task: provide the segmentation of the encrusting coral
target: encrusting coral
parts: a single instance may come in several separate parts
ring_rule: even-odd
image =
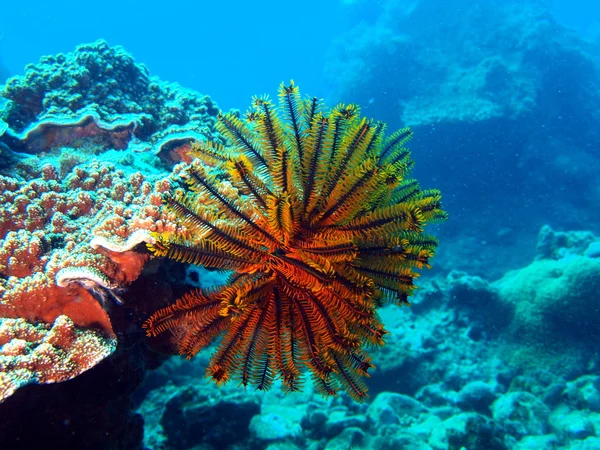
[[[0,318],[0,382],[0,402],[14,393],[18,388],[31,383],[54,383],[69,380],[92,367],[112,353],[117,346],[117,339],[93,328],[85,329],[76,327],[72,320],[66,315],[59,315],[52,325],[41,323],[34,325],[22,318],[14,319]]]
[[[234,377],[266,391],[278,375],[287,390],[299,390],[306,366],[320,392],[332,396],[342,388],[359,401],[368,395],[363,378],[373,366],[365,347],[382,345],[386,332],[375,310],[388,300],[407,305],[420,269],[428,266],[437,244],[436,239],[422,232],[425,224],[445,218],[438,190],[421,190],[416,181],[407,177],[413,163],[404,144],[413,134],[406,128],[384,137],[385,125],[361,118],[357,106],[341,104],[327,112],[317,99],[302,100],[295,83],[280,86],[278,108],[267,98],[255,98],[251,109],[242,120],[234,114],[219,114],[218,130],[229,140],[230,148],[206,141],[194,145],[194,160],[187,169],[188,187],[165,197],[166,209],[178,218],[178,232],[154,233],[155,243],[148,245],[155,255],[233,272],[228,284],[210,291],[194,290],[173,304],[154,313],[144,325],[151,337],[170,330],[181,354],[190,357],[222,335],[206,373],[220,384]]]

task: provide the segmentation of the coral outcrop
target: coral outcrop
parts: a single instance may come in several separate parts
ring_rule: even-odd
[[[120,47],[111,47],[105,42],[100,40],[92,44],[81,45],[72,53],[43,57],[38,64],[27,65],[25,74],[8,80],[1,94],[8,102],[0,112],[0,142],[19,152],[36,153],[63,146],[88,147],[95,143],[97,147],[158,152],[173,145],[167,137],[173,135],[176,143],[194,138],[215,138],[214,125],[218,109],[208,96],[203,96],[194,91],[184,89],[175,83],[167,83],[151,76],[144,65],[136,63],[130,54]]]
[[[338,90],[339,96],[367,104],[369,98],[378,103],[385,103],[385,108],[393,114],[401,114],[401,122],[413,126],[441,123],[486,121],[495,118],[511,118],[522,117],[539,106],[540,91],[551,78],[552,68],[540,61],[539,50],[547,51],[546,59],[561,55],[583,65],[590,64],[594,47],[562,28],[540,2],[523,2],[509,1],[502,3],[485,2],[474,7],[469,2],[462,0],[448,4],[440,4],[434,0],[402,1],[389,2],[382,6],[378,17],[351,29],[333,50],[326,72]],[[353,9],[359,11],[372,8],[369,1],[358,1]],[[566,59],[558,64],[568,64]]]
[[[114,351],[117,339],[109,315],[110,310],[125,301],[124,290],[137,279],[150,255],[142,244],[152,241],[149,232],[175,232],[178,226],[160,208],[163,194],[172,190],[179,180],[178,169],[172,172],[169,166],[178,160],[166,158],[199,137],[220,140],[214,127],[217,109],[210,98],[151,77],[144,66],[138,64],[120,47],[109,47],[103,40],[93,44],[80,46],[71,54],[44,57],[39,64],[27,66],[25,75],[11,78],[0,92],[5,101],[0,109],[0,144],[3,158],[0,167],[0,311],[5,332],[0,347],[0,371],[4,387],[0,392],[0,401],[26,383],[46,383],[67,380],[88,369]],[[83,350],[89,356],[86,360],[78,356]]]
[[[171,188],[171,182],[165,177],[150,177],[151,181],[139,173],[127,174],[110,163],[95,162],[77,166],[62,178],[55,167],[49,164],[44,165],[39,176],[26,181],[0,175],[0,314],[4,318],[25,319],[30,323],[52,324],[61,317],[67,316],[80,331],[94,329],[102,332],[107,343],[101,345],[98,354],[105,356],[115,349],[115,337],[107,311],[116,302],[122,302],[121,291],[138,277],[149,255],[139,251],[134,247],[148,240],[150,231],[174,229],[174,225],[159,210],[162,193]],[[27,380],[46,382],[62,380],[53,377],[33,376]],[[0,348],[0,355],[10,355],[12,343]],[[1,364],[3,370],[11,371],[19,365]],[[94,364],[82,364],[77,366],[80,372]],[[79,373],[74,369],[67,373],[73,376]]]
[[[93,163],[78,166],[64,178],[60,178],[56,169],[50,165],[43,166],[40,177],[23,182],[7,177],[0,177],[0,237],[0,271],[4,278],[0,286],[0,316],[16,318],[22,317],[32,321],[53,322],[60,314],[66,314],[78,325],[84,327],[97,326],[110,333],[111,328],[107,315],[100,302],[119,301],[118,289],[127,285],[138,277],[149,255],[135,251],[135,246],[150,238],[144,231],[168,230],[173,227],[159,209],[162,193],[170,189],[171,183],[165,177],[150,184],[141,173],[126,175],[109,163]]]
[[[438,254],[437,265],[448,271],[455,269],[492,279],[501,277],[508,268],[515,269],[535,255],[531,244],[544,222],[565,229],[590,229],[599,234],[600,209],[593,206],[600,203],[597,176],[600,159],[591,143],[600,142],[600,81],[597,57],[600,47],[560,24],[548,7],[550,3],[534,0],[473,3],[465,0],[441,3],[436,0],[394,0],[375,5],[370,0],[356,0],[347,8],[356,15],[360,24],[347,30],[331,51],[326,72],[337,99],[361,103],[364,112],[386,122],[391,126],[410,125],[419,137],[419,147],[432,149],[420,154],[421,180],[430,179],[443,192],[452,192],[453,196],[445,199],[445,207],[453,218],[439,233],[445,244]],[[524,192],[534,200],[529,203],[521,199]]]
[[[67,315],[61,315],[50,325],[40,324],[34,325],[22,318],[16,319],[0,318],[0,401],[12,395],[18,388],[31,383],[54,383],[68,380],[89,369],[108,356],[115,350],[117,342],[115,338],[92,328],[76,328],[72,320]]]
[[[506,273],[502,278],[494,283],[502,302],[515,311],[508,325],[508,333],[519,345],[510,353],[520,365],[534,364],[538,365],[543,361],[544,366],[559,372],[585,366],[595,360],[595,343],[600,336],[598,325],[600,321],[600,312],[597,307],[597,293],[600,289],[600,239],[587,231],[559,232],[546,225],[541,229],[538,242],[538,257],[524,268]],[[530,358],[535,353],[535,359]]]

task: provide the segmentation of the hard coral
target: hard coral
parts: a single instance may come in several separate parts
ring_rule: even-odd
[[[25,75],[11,78],[0,92],[0,145],[2,149],[0,184],[0,319],[24,319],[32,324],[52,324],[62,316],[67,316],[79,332],[98,332],[106,342],[114,339],[113,329],[105,308],[110,301],[122,302],[121,291],[138,277],[149,254],[135,247],[152,239],[148,232],[176,232],[176,225],[160,209],[162,193],[171,190],[178,168],[171,177],[155,153],[170,163],[178,161],[167,156],[172,152],[176,156],[178,147],[189,145],[190,140],[202,138],[220,139],[215,127],[217,108],[208,97],[150,77],[145,67],[138,64],[120,47],[110,48],[103,40],[93,44],[80,46],[72,54],[43,57],[39,64],[28,66]],[[11,379],[18,365],[3,365],[0,374]],[[103,346],[95,353],[106,356],[115,345]],[[73,377],[91,365],[82,365],[69,372]],[[27,378],[28,383],[47,379],[42,375]],[[0,351],[12,348],[8,341]]]
[[[219,129],[233,145],[229,149],[210,143],[196,145],[193,162],[187,170],[189,189],[183,194],[176,193],[166,198],[166,210],[175,215],[186,231],[154,233],[156,242],[149,247],[157,255],[234,272],[228,285],[206,292],[198,289],[151,316],[144,325],[152,337],[171,330],[182,354],[191,357],[222,334],[222,339],[206,373],[220,384],[235,376],[245,385],[254,384],[260,389],[268,389],[278,374],[289,391],[299,389],[305,366],[310,371],[319,391],[328,396],[342,388],[359,401],[366,397],[366,387],[362,379],[373,366],[364,346],[382,345],[385,332],[375,309],[389,299],[405,305],[414,288],[415,269],[427,267],[438,242],[422,232],[426,223],[444,218],[437,190],[422,191],[415,180],[406,178],[412,164],[408,150],[403,146],[413,133],[404,128],[384,138],[384,125],[360,117],[356,105],[338,105],[327,114],[316,99],[301,101],[297,86],[280,86],[280,110],[265,98],[257,98],[244,121],[232,114],[219,115]]]
[[[32,325],[24,319],[12,319],[0,318],[0,402],[13,394],[16,389],[30,383],[55,383],[70,379],[89,369],[114,351],[117,340],[93,329],[79,329],[67,315],[59,315],[52,324],[44,324]]]
[[[15,151],[36,153],[65,145],[80,147],[98,143],[98,147],[124,149],[130,144],[138,151],[160,150],[154,145],[169,134],[189,133],[195,137],[214,138],[214,126],[218,109],[208,96],[203,96],[194,91],[183,89],[178,84],[166,83],[150,76],[145,66],[137,63],[122,47],[112,47],[100,40],[92,44],[81,45],[72,53],[43,57],[38,65],[28,65],[25,75],[10,78],[0,95],[9,101],[0,110],[0,129],[7,128],[0,133],[0,140]]]
[[[39,177],[26,182],[0,175],[0,313],[0,317],[26,320],[31,323],[53,324],[60,316],[67,316],[80,333],[91,329],[100,334],[105,341],[114,339],[112,326],[102,303],[119,299],[118,290],[128,285],[139,276],[148,255],[135,249],[137,245],[150,239],[149,231],[175,231],[175,225],[158,208],[162,194],[172,185],[168,178],[157,176],[148,180],[139,173],[127,175],[109,163],[93,163],[77,166],[62,179],[52,166],[43,166]],[[12,377],[10,364],[1,368],[8,371],[5,376]],[[28,381],[44,380],[43,376],[31,376]],[[91,366],[80,367],[80,372]]]
[[[575,367],[584,367],[595,358],[597,351],[596,343],[600,335],[598,328],[600,312],[597,306],[597,293],[600,289],[600,257],[589,250],[600,244],[600,239],[587,231],[554,232],[550,227],[544,226],[539,234],[537,258],[527,266],[507,273],[493,284],[499,292],[501,302],[515,311],[509,318],[508,336],[514,338],[508,343],[516,348],[506,352],[519,366],[532,364],[539,365],[542,360],[545,367],[559,373],[566,371],[572,373]]]
[[[65,296],[66,292],[53,293],[72,283],[82,284],[84,279],[100,288],[109,289],[125,285],[138,277],[147,256],[133,251],[134,246],[150,238],[143,231],[174,231],[174,227],[158,209],[162,193],[171,186],[167,178],[156,178],[154,185],[138,172],[128,176],[109,163],[93,163],[77,167],[63,179],[58,179],[56,173],[49,167],[44,167],[43,177],[24,182],[0,176],[0,220],[0,272],[5,279],[0,307],[0,313],[12,317],[24,317],[52,322],[58,314],[43,312],[49,300]],[[47,302],[39,302],[35,293],[44,288]]]

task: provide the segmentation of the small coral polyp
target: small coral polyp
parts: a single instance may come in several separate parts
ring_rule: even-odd
[[[188,186],[185,192],[175,191],[165,199],[165,208],[178,219],[179,232],[154,233],[155,243],[148,245],[155,255],[233,272],[228,284],[210,291],[194,290],[173,304],[154,313],[144,325],[152,337],[171,330],[181,353],[189,358],[221,336],[221,340],[206,372],[219,384],[234,378],[265,391],[278,376],[289,391],[301,388],[303,371],[309,370],[319,392],[332,396],[342,389],[361,402],[368,394],[363,378],[373,366],[365,347],[382,345],[385,330],[377,315],[377,307],[388,301],[407,304],[420,268],[427,267],[437,245],[436,238],[423,233],[425,224],[445,218],[438,190],[422,190],[414,179],[407,178],[413,163],[404,145],[413,133],[405,128],[385,137],[385,125],[362,118],[356,105],[339,105],[327,112],[318,99],[302,99],[294,82],[287,86],[281,84],[279,109],[267,98],[255,98],[250,112],[242,119],[233,114],[220,114],[217,128],[228,139],[229,147],[209,142],[194,144],[194,160],[186,169]]]

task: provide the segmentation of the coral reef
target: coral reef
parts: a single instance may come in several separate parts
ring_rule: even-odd
[[[597,324],[600,319],[595,303],[600,260],[596,251],[600,241],[589,231],[555,231],[546,224],[539,230],[538,253],[529,265],[507,273],[495,282],[454,270],[441,279],[425,284],[412,302],[412,307],[405,311],[382,310],[381,316],[389,331],[388,344],[373,355],[379,370],[373,373],[372,378],[378,389],[395,389],[394,379],[408,372],[432,372],[430,362],[433,355],[439,353],[435,360],[444,362],[449,366],[445,371],[446,384],[449,379],[466,380],[462,369],[452,362],[459,356],[461,365],[471,371],[471,364],[478,365],[477,372],[484,373],[500,369],[492,364],[488,369],[479,365],[490,363],[499,357],[512,367],[533,370],[542,366],[559,376],[565,377],[574,372],[585,373],[586,367],[596,367],[598,363],[596,340],[598,335]],[[403,375],[403,389],[416,389],[423,380]],[[460,348],[464,353],[460,356],[452,352],[451,348]],[[429,382],[442,381],[435,375],[430,375]],[[414,330],[406,331],[406,322],[413,324]],[[488,343],[484,351],[480,343]],[[458,369],[450,375],[452,368]]]
[[[595,300],[597,278],[588,273],[587,267],[596,268],[598,239],[587,231],[564,232],[543,226],[538,244],[539,254],[529,266],[493,282],[458,271],[423,283],[411,299],[412,308],[385,307],[380,310],[381,319],[390,333],[386,345],[372,353],[373,363],[377,366],[370,383],[373,399],[364,404],[353,402],[345,395],[324,399],[310,379],[302,392],[284,394],[285,386],[277,381],[271,390],[258,397],[260,412],[237,428],[231,440],[256,449],[345,448],[406,448],[441,450],[466,448],[507,449],[558,448],[597,448],[600,442],[600,383],[596,336],[582,317],[585,310],[597,324]],[[190,426],[203,419],[205,398],[216,405],[228,400],[235,387],[216,388],[179,364],[162,366],[157,372],[174,383],[153,389],[143,402],[140,413],[149,418],[146,443],[150,448],[169,448],[172,439],[176,442],[201,440]],[[184,436],[175,435],[161,426],[175,420],[181,420]],[[176,409],[164,407],[171,399],[185,405],[186,416]],[[201,361],[191,363],[200,369],[209,357],[210,348],[199,353]],[[532,270],[553,263],[554,272],[543,270],[538,278]],[[211,415],[212,428],[227,427],[226,419],[214,423]],[[536,298],[527,278],[543,296]],[[532,328],[524,333],[524,322]],[[558,316],[565,318],[561,327]]]
[[[65,315],[60,315],[52,325],[33,325],[21,318],[17,319],[0,318],[0,401],[12,395],[18,388],[31,383],[53,383],[68,380],[91,368],[113,352],[116,347],[116,338],[106,336],[102,333],[92,329],[77,329],[71,319]]]
[[[341,388],[361,402],[368,395],[362,378],[373,365],[364,347],[382,345],[385,332],[375,309],[385,301],[407,304],[420,268],[428,267],[438,241],[423,232],[425,225],[445,218],[438,190],[422,190],[408,175],[413,163],[404,145],[412,133],[406,128],[384,137],[384,125],[360,117],[356,105],[338,105],[326,114],[315,98],[302,101],[297,87],[281,85],[279,110],[266,98],[256,98],[244,122],[232,114],[219,116],[219,130],[232,142],[229,151],[214,143],[194,145],[196,158],[186,171],[189,187],[186,193],[166,197],[166,206],[177,218],[182,231],[153,233],[156,242],[148,246],[156,255],[234,272],[228,284],[207,292],[200,290],[187,294],[175,304],[157,312],[144,324],[151,337],[172,330],[182,355],[191,357],[221,334],[225,335],[206,372],[219,384],[234,377],[266,391],[279,375],[288,390],[298,390],[306,366],[323,395],[334,395]]]
[[[0,92],[5,101],[0,109],[0,143],[3,147],[0,174],[0,316],[5,320],[26,320],[22,327],[39,330],[31,335],[5,334],[0,348],[1,368],[4,384],[0,401],[26,383],[50,383],[71,378],[88,369],[114,351],[117,339],[109,314],[115,307],[127,301],[124,290],[137,279],[150,255],[142,244],[151,241],[150,232],[176,231],[177,226],[160,208],[162,195],[179,182],[179,169],[170,172],[163,152],[189,147],[189,142],[200,137],[220,140],[214,126],[217,109],[209,98],[150,77],[145,69],[120,47],[110,48],[103,40],[93,44],[80,46],[74,53],[42,58],[41,64],[28,66],[25,75],[11,78]],[[65,343],[71,335],[71,344],[53,347],[63,331]],[[77,358],[83,345],[87,346],[88,360]],[[56,374],[44,359],[55,358]],[[71,327],[63,326],[66,319]]]
[[[557,373],[569,372],[594,361],[597,350],[595,343],[599,336],[600,313],[596,305],[597,293],[600,288],[600,251],[600,239],[587,231],[557,232],[547,225],[541,228],[537,247],[539,252],[535,260],[525,267],[508,273],[494,283],[502,303],[509,306],[514,312],[510,317],[506,334],[512,338],[512,344],[519,343],[518,347],[509,353],[517,365],[522,366],[543,364]]]
[[[396,289],[400,302],[407,302],[418,267],[427,265],[436,241],[421,242],[423,221],[415,209],[393,219],[403,227],[411,216],[414,228],[384,250],[367,246],[363,235],[333,239],[337,229],[365,226],[376,189],[351,195],[359,180],[368,185],[369,162],[338,164],[362,126],[369,142],[382,145],[383,133],[374,122],[361,122],[352,107],[337,107],[307,119],[312,104],[299,101],[295,86],[283,87],[280,108],[259,97],[249,115],[221,114],[209,98],[156,79],[120,48],[98,41],[68,54],[45,58],[0,90],[0,424],[0,443],[11,449],[39,448],[41,440],[63,448],[141,449],[146,419],[145,448],[238,447],[261,449],[412,448],[443,450],[450,448],[600,448],[600,389],[596,298],[600,255],[598,231],[558,231],[543,225],[536,245],[523,246],[546,220],[561,230],[597,222],[597,157],[588,144],[597,141],[598,87],[586,45],[563,30],[534,2],[478,3],[392,0],[376,6],[361,32],[349,37],[338,52],[349,57],[330,73],[361,74],[361,83],[335,76],[340,96],[365,103],[364,113],[408,120],[417,128],[421,148],[444,139],[456,143],[451,153],[434,150],[417,156],[424,174],[452,192],[454,239],[445,240],[445,266],[455,269],[419,283],[407,309],[381,305]],[[152,312],[156,346],[187,343],[189,356],[213,337],[197,319],[209,300],[213,323],[223,335],[218,346],[201,349],[193,363],[172,359],[152,373],[163,357],[148,350],[141,326]],[[413,164],[402,148],[395,172],[379,160],[372,163],[393,187],[396,182],[407,203],[438,197],[436,192],[421,190],[404,177]],[[391,289],[385,274],[365,276],[372,253],[392,267],[412,270]],[[323,247],[306,244],[318,234],[310,213],[336,206]],[[218,388],[197,374],[207,366],[216,380],[234,379],[272,389],[267,392],[240,391],[234,384]],[[364,327],[385,335],[386,345],[365,351]],[[318,373],[303,381],[302,392],[288,392],[300,378],[288,365]],[[358,403],[366,394],[359,375],[373,364],[368,401]],[[316,147],[329,151],[329,165],[319,166]],[[275,300],[282,300],[284,321],[274,322]],[[391,139],[400,148],[409,131],[403,129]],[[326,298],[351,290],[345,304]],[[186,267],[172,259],[206,265],[209,270]],[[341,395],[325,398],[318,394],[336,387]],[[352,270],[359,274],[340,287],[338,282]],[[309,195],[319,190],[331,194],[328,201]],[[306,325],[300,336],[291,330],[299,323]],[[201,290],[183,295],[188,283]],[[319,127],[329,129],[319,145]],[[146,244],[157,254],[171,259],[152,258]],[[252,296],[268,292],[261,303]],[[215,288],[228,275],[229,285]],[[507,264],[520,269],[505,274]],[[142,390],[132,394],[146,376]]]
[[[120,301],[119,289],[125,287],[139,275],[148,256],[133,250],[140,241],[140,232],[145,229],[152,230],[160,216],[157,205],[153,214],[150,196],[154,195],[154,203],[160,204],[160,186],[158,191],[142,177],[127,177],[108,163],[96,163],[85,166],[78,166],[64,178],[60,178],[56,169],[50,165],[44,165],[39,177],[26,181],[0,176],[0,213],[0,316],[7,318],[23,318],[32,323],[42,322],[52,324],[65,314],[79,329],[97,329],[104,333],[104,339],[111,341],[115,338],[106,309],[112,301]],[[114,342],[109,345],[99,339],[98,354],[105,356],[114,350]],[[39,376],[26,378],[29,381],[51,382],[66,379]],[[0,347],[0,355],[11,356],[11,345],[17,345],[16,340]],[[67,373],[73,376],[89,368],[91,364],[83,364]],[[19,370],[19,365],[5,364],[2,371]],[[163,186],[163,190],[170,186],[167,181]]]
[[[172,187],[168,179],[160,178],[151,184],[139,172],[128,176],[108,162],[77,166],[62,179],[52,165],[43,165],[40,177],[23,182],[7,177],[0,177],[0,238],[0,272],[4,278],[0,286],[0,312],[1,316],[51,323],[61,314],[67,314],[79,327],[97,326],[110,334],[111,329],[108,317],[99,301],[118,301],[118,289],[127,285],[137,278],[149,256],[134,250],[135,246],[150,238],[143,231],[167,230],[174,226],[160,213],[161,195]]]
[[[105,42],[100,40],[92,44],[81,45],[72,53],[43,57],[38,65],[27,65],[25,74],[9,79],[0,95],[9,101],[0,112],[0,142],[19,152],[36,153],[63,146],[92,148],[94,143],[103,148],[125,149],[129,147],[136,151],[160,151],[167,136],[172,134],[180,140],[187,134],[192,137],[216,139],[214,124],[218,109],[208,96],[203,96],[194,91],[184,89],[175,83],[167,83],[150,76],[145,66],[139,64],[121,47],[111,47]]]
[[[575,59],[591,61],[593,46],[580,39],[573,33],[566,32],[552,17],[546,7],[535,1],[519,2],[510,0],[504,3],[484,2],[472,8],[469,2],[462,0],[448,4],[440,4],[432,0],[409,1],[396,0],[385,3],[376,19],[351,29],[332,51],[326,72],[338,90],[337,95],[366,104],[370,96],[376,102],[396,102],[389,110],[392,115],[401,114],[401,122],[413,126],[441,123],[486,121],[495,118],[514,118],[526,115],[540,106],[538,100],[551,67],[541,65],[536,54],[542,47],[556,54],[570,55]],[[372,9],[372,4],[364,1],[356,4],[353,9]],[[443,21],[436,20],[438,16],[444,16]],[[573,52],[581,52],[579,57]]]
[[[117,339],[106,341],[118,346],[111,355],[90,369],[65,382],[46,384],[28,384],[0,403],[0,441],[6,449],[25,450],[44,447],[49,441],[58,448],[79,448],[85,441],[85,447],[94,450],[142,450],[144,420],[135,410],[134,390],[139,387],[148,371],[158,366],[164,358],[147,348],[141,328],[142,321],[147,317],[154,299],[166,296],[167,300],[174,298],[169,293],[170,286],[161,274],[162,266],[150,272],[144,272],[123,295],[124,304],[111,309],[110,318]],[[11,376],[10,381],[20,381],[19,376],[37,375],[44,377],[67,375],[72,378],[79,369],[81,353],[76,346],[68,347],[67,337],[73,336],[77,338],[73,343],[84,343],[95,336],[105,339],[103,331],[75,327],[75,333],[62,336],[62,332],[53,336],[48,332],[53,326],[41,323],[34,326],[21,319],[2,319],[11,328],[1,328],[6,331],[17,331],[22,338],[41,336],[42,340],[37,342],[16,341],[2,346],[25,350],[0,357],[0,364],[20,365],[20,371],[8,371],[1,376]],[[85,345],[85,361],[91,362],[101,348],[94,344],[93,348]],[[63,317],[57,320],[57,330],[69,326],[69,319]],[[42,368],[42,373],[33,373],[28,370]],[[23,334],[35,330],[36,336]],[[30,427],[32,423],[36,424],[35,434]],[[46,356],[52,358],[50,367]],[[60,347],[50,344],[65,345]]]
[[[501,277],[508,267],[515,269],[534,256],[534,248],[530,244],[544,222],[565,229],[589,229],[598,234],[600,219],[600,192],[597,181],[598,154],[588,143],[599,142],[600,80],[597,59],[599,45],[584,40],[573,31],[560,25],[548,9],[548,3],[535,0],[473,3],[465,0],[442,3],[436,0],[392,0],[377,5],[367,0],[359,0],[347,9],[355,14],[360,25],[350,27],[331,51],[326,72],[336,98],[361,104],[364,112],[393,126],[411,126],[419,138],[419,148],[428,149],[420,154],[416,174],[421,182],[433,184],[443,192],[452,192],[453,196],[445,198],[445,208],[455,220],[448,222],[437,236],[446,243],[437,254],[437,266],[448,271],[456,269],[491,279]],[[521,199],[525,191],[534,200],[527,203]],[[499,220],[498,207],[506,213],[505,220]]]

